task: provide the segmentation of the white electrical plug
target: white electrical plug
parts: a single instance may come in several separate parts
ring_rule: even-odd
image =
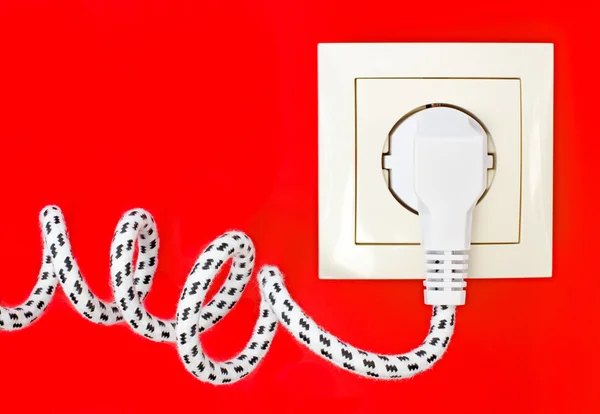
[[[487,186],[487,169],[493,167],[493,160],[487,149],[487,134],[478,122],[464,112],[454,108],[439,106],[421,110],[410,117],[413,126],[410,130],[412,142],[413,183],[422,230],[422,244],[425,254],[425,303],[432,305],[461,305],[465,303],[465,282],[468,254],[471,242],[472,212]],[[401,169],[400,160],[406,161],[406,154],[395,154],[392,141],[391,153],[384,158],[384,167],[390,170],[390,189],[397,194],[406,191],[404,179],[394,179],[394,167]]]

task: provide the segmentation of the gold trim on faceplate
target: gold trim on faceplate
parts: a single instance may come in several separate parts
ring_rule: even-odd
[[[523,155],[523,133],[522,128],[523,124],[522,117],[522,82],[521,78],[516,78],[504,77],[500,78],[488,77],[358,77],[354,79],[354,113],[355,139],[354,186],[354,241],[355,245],[392,246],[416,246],[421,243],[366,243],[357,241],[357,187],[358,153],[357,149],[358,145],[358,115],[357,80],[364,80],[391,79],[412,79],[416,80],[421,79],[431,79],[480,80],[519,80],[520,104],[520,115],[519,119],[520,135],[519,139],[520,149],[520,160],[519,205],[518,242],[497,242],[487,243],[475,242],[471,245],[513,245],[520,244],[521,239],[522,205],[523,193],[522,183]],[[417,108],[411,112],[416,112]]]

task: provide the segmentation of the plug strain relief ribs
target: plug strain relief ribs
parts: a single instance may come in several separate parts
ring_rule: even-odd
[[[424,284],[425,288],[424,297],[426,305],[464,305],[466,294],[465,290],[468,264],[468,252],[464,250],[458,251],[443,251],[425,250],[425,279]]]

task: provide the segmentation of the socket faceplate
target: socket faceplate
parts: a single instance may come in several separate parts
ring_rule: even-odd
[[[440,102],[459,106],[474,114],[487,128],[495,143],[498,170],[489,192],[475,210],[469,278],[551,277],[552,260],[553,44],[438,44],[362,43],[358,44],[319,44],[319,277],[326,279],[422,279],[423,269],[418,216],[403,207],[390,193],[382,176],[381,163],[386,141],[395,124],[407,113],[422,105]]]

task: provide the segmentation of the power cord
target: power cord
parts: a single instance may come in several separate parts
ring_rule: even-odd
[[[291,297],[285,286],[281,272],[274,266],[264,266],[258,274],[261,298],[260,313],[249,342],[238,356],[223,362],[212,361],[202,350],[200,335],[214,326],[234,307],[246,287],[253,272],[255,253],[253,243],[244,233],[235,231],[224,234],[209,244],[196,261],[187,279],[177,307],[176,320],[163,320],[149,314],[142,303],[149,292],[158,263],[159,238],[155,222],[151,214],[138,208],[123,214],[116,228],[110,250],[110,270],[114,302],[106,303],[97,298],[88,287],[73,255],[63,215],[58,206],[47,206],[40,214],[43,243],[43,261],[37,281],[28,299],[20,306],[10,309],[0,307],[0,329],[10,331],[25,328],[40,317],[52,299],[59,283],[72,304],[81,315],[94,323],[110,325],[124,321],[137,333],[153,341],[176,343],[181,360],[188,371],[202,381],[217,384],[234,383],[251,373],[267,352],[279,323],[311,351],[339,367],[359,375],[381,379],[398,379],[411,377],[430,368],[445,352],[454,330],[456,305],[464,304],[464,281],[468,248],[470,244],[470,224],[472,210],[485,188],[487,146],[480,136],[464,129],[463,118],[458,130],[452,127],[456,115],[443,113],[427,114],[415,144],[415,189],[419,198],[419,209],[424,229],[424,245],[426,257],[425,301],[434,306],[428,335],[420,346],[406,354],[384,355],[361,350],[343,342],[316,324]],[[205,296],[215,276],[230,258],[232,262],[228,277],[216,295],[205,305]],[[447,126],[440,131],[429,131],[430,122]],[[464,225],[459,234],[451,234],[443,229],[455,229]]]

